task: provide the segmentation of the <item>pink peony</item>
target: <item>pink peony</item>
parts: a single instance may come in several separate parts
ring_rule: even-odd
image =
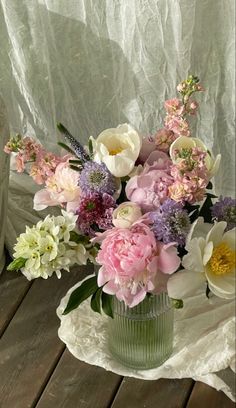
[[[146,160],[152,151],[156,150],[157,148],[154,138],[152,136],[148,136],[144,138],[142,142],[142,146],[139,154],[138,161],[138,162],[143,164]]]
[[[170,173],[170,168],[172,163],[168,157],[165,153],[156,151],[151,154],[148,159],[141,174],[133,177],[129,180],[126,186],[126,193],[127,197],[130,201],[134,202],[139,205],[144,212],[152,211],[153,210],[158,209],[161,204],[169,197],[169,186],[173,184],[174,180]]]
[[[69,166],[69,161],[63,162],[57,165],[55,173],[46,180],[46,188],[39,191],[35,194],[34,199],[34,209],[38,210],[42,210],[49,206],[60,205],[67,205],[67,210],[77,209],[80,195],[79,180],[79,172],[72,170]]]
[[[148,226],[141,222],[137,222],[129,229],[123,229],[115,228],[98,235],[92,242],[100,242],[101,246],[96,261],[102,265],[98,274],[98,285],[103,287],[103,291],[109,294],[115,294],[118,299],[125,302],[130,307],[134,307],[144,299],[147,292],[158,292],[158,290],[163,290],[163,274],[171,274],[176,271],[180,264],[180,259],[177,254],[177,250],[173,243],[167,245],[157,242],[153,233]]]

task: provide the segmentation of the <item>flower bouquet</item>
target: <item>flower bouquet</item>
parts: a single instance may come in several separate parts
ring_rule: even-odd
[[[61,215],[46,217],[20,235],[14,248],[13,260],[7,270],[20,270],[29,279],[49,277],[55,272],[60,279],[62,271],[69,271],[73,264],[83,265],[90,261],[96,265],[94,275],[87,278],[72,292],[64,312],[66,314],[77,308],[85,300],[91,297],[91,307],[95,312],[104,313],[111,317],[109,335],[111,352],[125,364],[143,369],[162,363],[171,354],[173,331],[173,307],[182,307],[185,298],[200,290],[204,290],[207,296],[214,295],[227,299],[235,297],[235,227],[236,221],[235,200],[228,197],[218,199],[212,192],[211,180],[219,168],[220,154],[215,158],[200,139],[191,136],[189,118],[197,113],[198,105],[192,94],[204,91],[197,77],[191,75],[176,87],[180,97],[168,100],[164,104],[166,112],[164,127],[151,136],[142,137],[130,124],[123,124],[115,128],[105,130],[96,138],[90,137],[87,146],[82,146],[61,123],[57,129],[64,135],[66,143],[58,143],[67,153],[60,156],[45,150],[41,144],[29,137],[16,136],[11,138],[5,147],[5,153],[13,153],[16,170],[20,172],[27,171],[37,184],[44,187],[34,195],[34,209],[39,211],[51,206],[61,206]]]

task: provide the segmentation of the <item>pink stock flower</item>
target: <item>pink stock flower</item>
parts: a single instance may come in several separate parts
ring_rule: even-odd
[[[21,173],[24,172],[25,166],[24,159],[23,155],[19,153],[19,155],[18,153],[15,159],[15,163],[17,172]]]
[[[68,158],[68,155],[61,157],[54,155],[53,153],[42,150],[42,151],[38,152],[36,159],[32,166],[31,165],[30,175],[34,180],[37,184],[42,184],[46,182],[49,177],[54,175],[56,169],[59,163],[65,162]]]
[[[204,197],[206,191],[206,187],[208,183],[203,179],[199,177],[193,177],[195,176],[191,177],[183,177],[182,180],[178,180],[173,183],[169,188],[169,192],[170,198],[178,202],[188,202],[191,204],[202,201]]]
[[[46,188],[39,191],[35,194],[34,199],[34,209],[39,210],[44,209],[49,206],[59,205],[63,206],[67,205],[67,209],[77,208],[80,195],[79,180],[79,172],[72,170],[69,166],[69,162],[67,161],[58,164],[55,171],[53,175],[48,177],[46,181]],[[73,202],[75,205],[74,207]]]
[[[167,116],[165,120],[165,124],[166,128],[172,131],[179,136],[190,136],[190,131],[188,122],[183,117],[179,116]]]
[[[185,108],[181,100],[177,98],[173,98],[165,101],[164,105],[168,115],[173,116],[180,116],[184,114]]]
[[[162,129],[161,129],[155,134],[153,138],[156,146],[158,150],[168,153],[169,152],[169,148],[172,143],[178,136],[172,131],[165,128],[164,128]]]
[[[169,186],[173,184],[174,180],[170,173],[170,168],[172,163],[168,157],[165,153],[156,151],[151,154],[145,164],[143,170],[140,175],[135,176],[131,178],[128,182],[126,186],[126,193],[127,197],[130,201],[134,202],[139,205],[144,212],[152,211],[158,208],[169,196]]]
[[[33,160],[36,160],[37,155],[42,151],[44,150],[41,144],[37,142],[33,139],[29,137],[26,137],[22,139],[22,145],[23,143],[21,150],[24,156],[24,160],[25,162]]]
[[[188,100],[187,104],[186,105],[186,111],[191,115],[195,115],[197,111],[198,107],[199,106],[197,102],[193,100]]]
[[[173,243],[167,245],[157,242],[153,233],[148,226],[141,222],[137,222],[129,229],[124,229],[114,228],[98,235],[92,242],[100,242],[101,246],[96,259],[98,263],[102,265],[98,274],[98,285],[103,287],[103,292],[114,295],[121,301],[123,300],[129,307],[134,307],[144,299],[147,292],[157,292],[163,289],[163,281],[167,282],[168,276],[164,277],[164,273],[168,275],[176,271],[180,264],[180,260],[177,254],[177,250]]]

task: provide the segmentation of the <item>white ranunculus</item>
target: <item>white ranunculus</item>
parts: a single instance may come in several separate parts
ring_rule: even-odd
[[[136,221],[143,216],[140,207],[135,203],[129,202],[125,202],[121,204],[113,211],[112,217],[112,221],[114,226],[120,228],[128,228]]]
[[[207,281],[210,290],[217,296],[226,299],[231,299],[235,297],[235,228],[224,233],[227,224],[223,221],[217,223],[209,229],[209,223],[206,229],[207,233],[205,235],[201,220],[193,226],[191,239],[187,241],[186,249],[189,253],[183,257],[182,265],[185,269],[178,272],[170,278],[167,285],[169,296],[176,299],[180,298],[184,298],[191,295],[205,283],[205,289]]]
[[[173,162],[174,163],[178,162],[179,159],[175,157],[175,149],[191,148],[196,147],[200,148],[202,151],[207,152],[207,154],[205,160],[205,164],[209,172],[210,178],[212,178],[217,172],[219,168],[221,157],[220,153],[214,158],[205,145],[200,139],[192,137],[180,136],[171,144],[170,149],[170,156]]]
[[[95,139],[91,136],[90,138],[93,144],[94,160],[99,163],[104,162],[111,173],[116,177],[122,177],[126,176],[131,172],[138,157],[141,148],[142,142],[141,136],[128,124],[123,124],[115,128],[105,130]]]

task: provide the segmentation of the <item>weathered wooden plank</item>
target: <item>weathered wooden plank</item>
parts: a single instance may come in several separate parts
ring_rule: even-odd
[[[35,403],[38,399],[48,380],[64,349],[64,345],[59,339],[57,335],[57,329],[59,326],[59,321],[56,315],[56,309],[62,296],[67,292],[68,288],[84,277],[87,273],[91,273],[91,268],[78,267],[77,271],[67,273],[65,272],[59,281],[55,276],[46,281],[41,279],[35,281],[20,306],[1,339],[0,344],[0,408],[22,408],[33,407]]]
[[[8,272],[5,269],[0,277],[0,337],[1,337],[5,329],[14,315],[19,305],[29,289],[32,283],[28,281],[25,277],[23,277],[21,273],[13,272]]]
[[[76,359],[66,350],[63,355],[36,407],[39,408],[50,408],[54,407],[61,408],[90,408],[94,407],[101,408],[109,407],[119,385],[122,380],[122,377],[96,366],[89,365]]]
[[[203,407],[212,408],[235,408],[235,404],[222,392],[220,392],[209,386],[201,382],[196,382],[188,402],[187,407],[188,408],[198,408],[200,407],[205,408]]]
[[[112,408],[122,408],[126,407],[133,408],[168,408],[181,408],[185,406],[194,383],[192,379],[177,379],[175,380],[163,379],[152,381],[145,381],[132,378],[125,378],[122,383],[112,405]]]

